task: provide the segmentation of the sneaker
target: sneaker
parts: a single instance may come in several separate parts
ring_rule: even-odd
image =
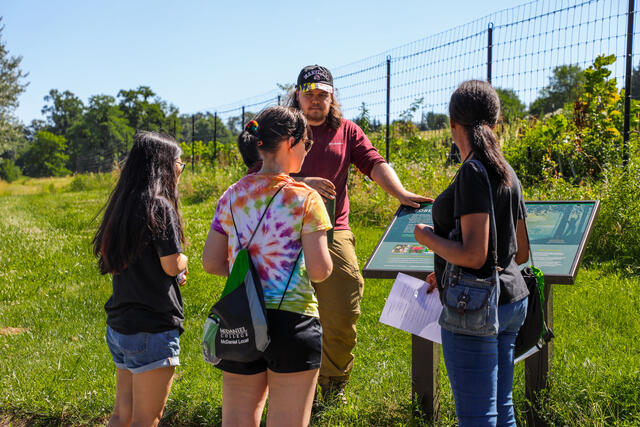
[[[345,406],[348,404],[346,396],[345,387],[348,380],[338,377],[330,379],[329,385],[321,388],[322,402],[324,405],[331,404],[337,404]]]

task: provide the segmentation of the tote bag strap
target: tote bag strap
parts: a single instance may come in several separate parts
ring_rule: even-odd
[[[529,258],[531,261],[531,265],[535,267],[535,266],[532,249],[531,250],[530,237],[528,230],[526,218],[523,211],[522,210],[522,206],[519,205],[519,211],[522,212],[522,217],[525,229],[525,233],[527,238],[527,243],[529,251]],[[523,194],[522,187],[520,183],[521,194]]]
[[[272,202],[281,190],[289,184],[285,182],[285,184],[278,188],[278,189],[275,193],[270,199],[261,216],[256,227],[251,236],[246,246],[248,248],[253,239],[256,234],[263,219]],[[232,204],[230,200],[230,209],[231,215],[239,246],[241,249],[245,247],[242,244],[240,240],[240,235],[238,231],[233,213]]]
[[[478,166],[483,174],[486,180],[487,185],[489,190],[490,208],[490,233],[491,241],[493,242],[491,254],[492,255],[493,267],[494,271],[498,271],[497,241],[497,230],[495,220],[494,204],[492,191],[492,187],[489,179],[488,174],[483,164],[479,161],[475,159],[470,159],[469,162],[472,162]],[[457,226],[461,233],[462,232],[459,218],[457,218],[456,221]],[[457,180],[456,181],[456,185],[458,185]]]
[[[250,238],[246,246],[248,248],[253,238],[257,232],[262,221],[266,213],[272,202],[281,190],[289,184],[287,183],[279,187],[279,188],[269,201],[262,214],[257,225]],[[302,249],[301,249],[294,263],[282,296],[279,304],[278,308],[279,310],[283,301],[294,273],[299,260],[302,253]],[[230,202],[230,209],[233,223],[236,234],[240,248],[243,248],[239,235],[232,209],[232,205]]]
[[[282,295],[280,302],[279,301],[278,309],[280,309],[287,291],[293,275],[296,269],[296,267],[298,263],[302,253],[302,249],[301,249],[293,265],[293,267]]]

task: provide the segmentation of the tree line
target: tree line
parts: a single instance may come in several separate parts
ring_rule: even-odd
[[[229,117],[226,123],[212,113],[181,114],[178,107],[162,99],[148,86],[142,85],[132,89],[122,89],[115,96],[100,94],[91,96],[86,103],[69,90],[51,89],[45,97],[42,112],[44,119],[36,119],[26,126],[14,116],[20,94],[26,89],[28,74],[20,69],[22,57],[10,55],[2,36],[2,20],[0,16],[0,179],[11,181],[24,174],[33,177],[66,175],[72,173],[109,171],[122,159],[130,147],[136,130],[160,131],[174,136],[181,141],[217,141],[223,144],[232,144],[242,125],[240,116]],[[562,65],[554,68],[547,85],[540,90],[538,98],[527,107],[512,89],[496,88],[501,100],[504,123],[512,123],[529,116],[539,117],[563,108],[565,104],[576,101],[584,91],[585,70],[576,65]],[[416,99],[393,124],[416,126],[420,130],[434,130],[446,128],[449,122],[447,114],[424,112],[417,118],[418,111],[422,109],[423,99]],[[366,132],[378,131],[383,127],[378,120],[370,120],[368,108],[363,103],[355,120]],[[640,100],[640,65],[632,73],[632,97]],[[245,112],[245,121],[253,117],[255,113]],[[291,89],[290,85],[279,85],[285,92]],[[215,149],[207,151],[216,157]]]
[[[178,107],[162,99],[148,86],[120,90],[116,96],[101,94],[91,96],[86,103],[69,90],[51,89],[43,99],[44,103],[41,111],[44,119],[34,119],[27,125],[20,122],[14,114],[20,94],[26,90],[28,73],[23,72],[20,68],[22,57],[10,55],[2,36],[3,27],[0,18],[0,179],[12,181],[22,174],[33,177],[66,175],[72,173],[109,171],[120,161],[131,146],[135,132],[139,130],[159,131],[174,136],[180,141],[217,141],[223,144],[229,144],[239,131],[241,119],[237,117],[230,117],[225,124],[211,113],[181,114]]]

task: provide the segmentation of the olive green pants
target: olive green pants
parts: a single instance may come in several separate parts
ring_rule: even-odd
[[[355,249],[355,239],[353,233],[348,230],[334,230],[333,241],[329,246],[333,267],[333,271],[330,277],[321,283],[314,284],[319,304],[320,321],[323,329],[322,348],[322,359],[318,383],[322,386],[328,384],[331,377],[334,382],[346,381],[353,366],[354,356],[352,352],[356,344],[356,322],[360,313],[360,302],[362,298],[364,287],[364,280],[359,270]]]

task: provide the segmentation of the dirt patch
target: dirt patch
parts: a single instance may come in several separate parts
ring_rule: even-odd
[[[28,330],[27,328],[15,327],[1,327],[0,330],[0,336],[5,336],[16,335],[27,332]],[[0,424],[0,426],[4,425],[5,424]]]
[[[4,416],[0,416],[0,427],[25,427],[29,425],[30,421],[31,420],[25,419],[17,419],[12,417]]]
[[[102,426],[107,425],[109,418],[108,416],[103,416],[87,422],[77,423],[73,423],[68,420],[49,416],[39,415],[26,415],[28,414],[16,415],[0,414],[0,427],[31,427],[35,426],[40,427],[51,427]]]

